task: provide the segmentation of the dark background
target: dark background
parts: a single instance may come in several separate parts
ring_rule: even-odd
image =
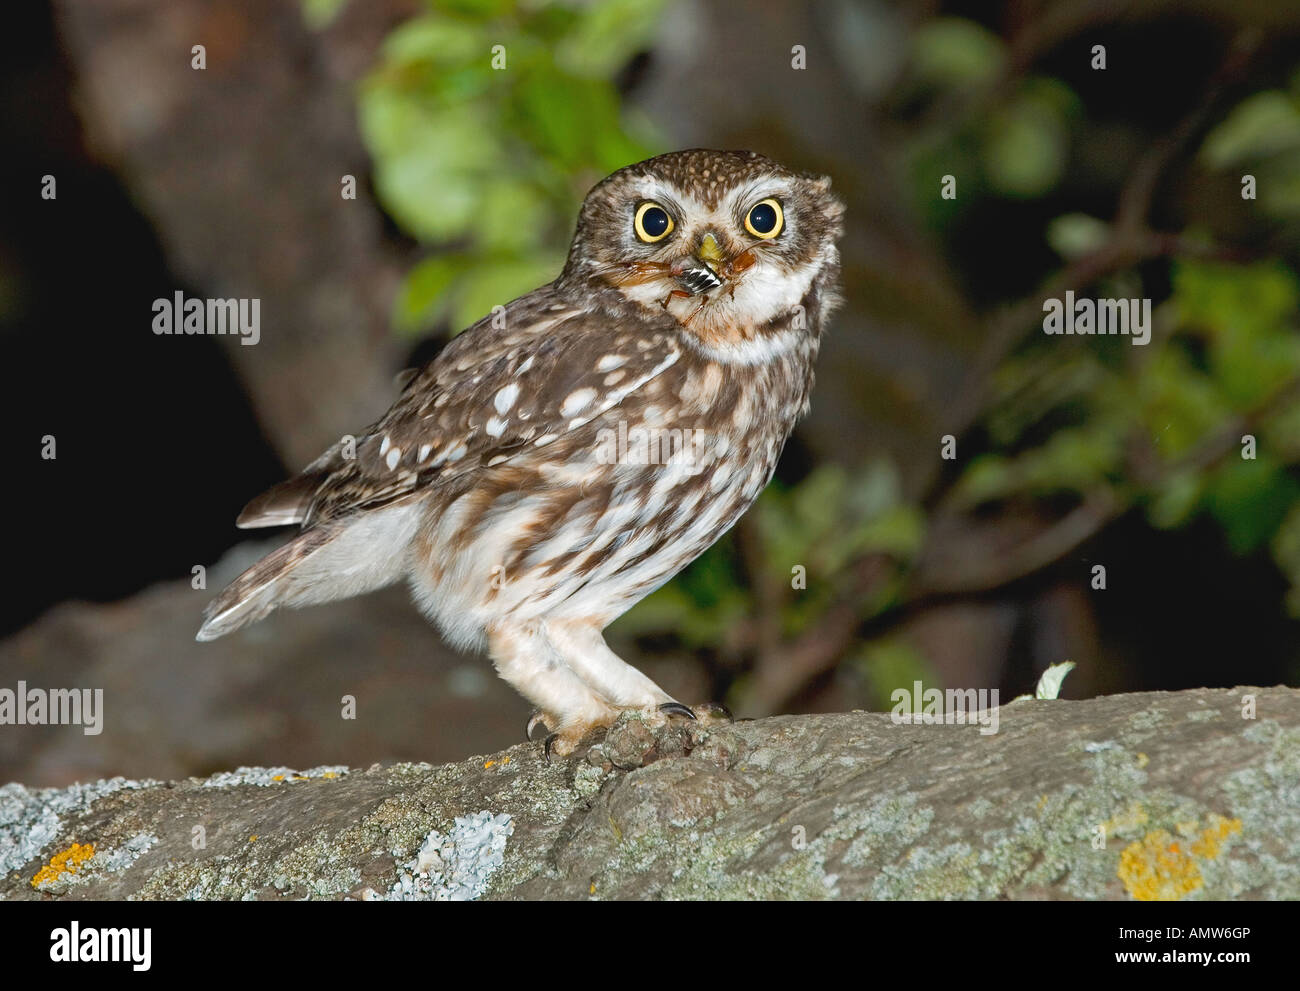
[[[457,122],[445,46],[408,65],[384,39],[429,8],[415,2],[347,3],[312,22],[294,2],[22,3],[0,35],[3,207],[0,211],[0,325],[7,366],[9,573],[0,619],[0,686],[104,687],[107,730],[93,739],[70,727],[0,727],[0,779],[47,785],[110,774],[176,776],[234,766],[451,759],[515,742],[527,710],[481,660],[452,654],[397,590],[273,619],[211,646],[191,641],[205,601],[276,539],[232,527],[242,503],[386,409],[398,370],[430,357],[487,290],[468,281],[488,265],[543,271],[567,242],[578,197],[637,148],[752,147],[792,166],[828,172],[851,208],[844,250],[847,304],[824,349],[813,413],[785,452],[769,521],[799,533],[776,540],[754,517],[656,602],[615,629],[616,647],[682,699],[726,698],[742,715],[886,706],[889,688],[913,681],[1028,693],[1047,664],[1076,660],[1064,695],[1298,681],[1300,663],[1286,525],[1296,501],[1295,448],[1270,450],[1270,472],[1223,482],[1222,455],[1198,467],[1202,507],[1160,526],[1151,517],[1169,482],[1136,455],[1080,484],[1063,474],[979,500],[957,498],[976,455],[1018,456],[1097,416],[1087,399],[1049,406],[1016,437],[999,435],[996,417],[1034,377],[1016,362],[1037,350],[1096,349],[1103,367],[1179,347],[1225,397],[1225,412],[1203,432],[1284,425],[1294,403],[1235,393],[1212,356],[1216,339],[1174,311],[1150,348],[1034,336],[1048,286],[1179,302],[1178,265],[1188,259],[1227,267],[1265,265],[1283,284],[1299,258],[1295,211],[1238,197],[1240,174],[1283,175],[1296,161],[1283,124],[1271,125],[1241,165],[1209,166],[1203,148],[1253,96],[1276,92],[1300,106],[1300,11],[1266,4],[655,4],[638,33],[582,35],[580,20],[529,21],[507,4],[453,4],[444,15],[501,36],[542,39],[511,96],[529,111],[481,124],[515,129],[500,174],[533,193],[541,218],[510,249],[486,220],[442,233],[418,222],[419,196],[396,180],[406,153],[365,122],[388,86]],[[150,303],[174,294],[261,298],[263,343],[152,334]],[[575,149],[532,125],[598,85],[645,125]],[[885,486],[887,506],[926,521],[918,547],[862,538],[845,561],[827,550],[860,523],[854,492]],[[1064,258],[1043,232],[1072,213],[1111,223],[1109,238]],[[568,31],[616,64],[577,83],[546,60]],[[1025,570],[1007,563],[1076,512],[1081,535]],[[459,264],[451,288],[417,306],[410,274],[434,258]],[[1056,142],[1063,159],[1044,182],[1015,185],[1028,150]],[[1292,367],[1295,311],[1250,345]],[[992,77],[967,68],[963,37],[1001,45]],[[809,597],[785,590],[791,560],[809,562]],[[946,51],[957,68],[918,70],[929,50]],[[826,465],[842,471],[841,488],[808,485]],[[339,175],[358,176],[359,200],[338,199]],[[958,436],[959,460],[939,461],[939,437]],[[943,173],[958,175],[958,201],[937,197]],[[338,719],[341,695],[358,697],[359,719]],[[190,44],[207,45],[208,69],[190,69]],[[807,46],[808,69],[790,70],[791,45]],[[941,46],[934,25],[973,26]],[[57,176],[57,200],[39,197],[42,175]],[[1106,565],[1107,589],[1089,587],[1093,563]],[[1107,46],[1107,69],[1089,68],[1095,44]],[[57,438],[57,459],[39,457],[44,435]],[[208,568],[206,590],[190,587],[193,566]],[[1139,395],[1149,369],[1124,370]],[[1101,492],[1105,511],[1077,513]],[[436,207],[438,172],[425,185]]]

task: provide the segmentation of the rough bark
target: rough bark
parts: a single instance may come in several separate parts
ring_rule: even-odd
[[[477,895],[488,898],[1019,898],[1297,898],[1300,890],[1300,690],[1239,688],[1104,697],[1086,701],[1020,701],[1001,707],[997,733],[984,735],[976,725],[898,725],[886,714],[861,713],[783,717],[711,727],[675,722],[659,730],[626,718],[583,757],[547,764],[533,744],[449,765],[403,764],[360,771],[256,769],[170,783],[115,781],[37,792],[13,784],[0,791],[0,896],[7,898],[259,899]],[[196,826],[206,842],[195,850]]]

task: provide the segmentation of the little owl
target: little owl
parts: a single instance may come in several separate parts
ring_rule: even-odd
[[[522,296],[465,330],[409,381],[390,410],[362,434],[335,444],[298,475],[251,501],[236,521],[243,528],[300,523],[302,533],[243,573],[208,606],[198,640],[211,640],[260,619],[277,607],[327,602],[407,579],[421,608],[457,647],[486,648],[499,674],[537,707],[534,718],[548,727],[547,753],[567,754],[590,729],[608,725],[625,709],[647,710],[656,720],[692,712],[611,651],[601,635],[607,625],[684,568],[731,527],[767,484],[793,426],[807,409],[822,328],[837,303],[842,207],[824,177],[794,173],[753,152],[689,151],[670,153],[621,169],[595,186],[584,200],[565,268],[554,282]]]

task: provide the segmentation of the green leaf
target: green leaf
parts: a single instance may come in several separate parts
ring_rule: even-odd
[[[321,30],[331,24],[347,1],[345,0],[302,0],[302,9],[304,21],[311,30]]]
[[[959,483],[959,494],[966,504],[973,505],[1018,493],[1042,496],[1063,492],[1087,492],[1108,481],[1118,473],[1122,455],[1121,443],[1116,432],[1102,425],[1091,423],[1085,427],[1060,429],[1041,445],[1009,459],[1000,455],[986,455],[974,459]]]
[[[362,133],[376,154],[376,188],[382,204],[402,227],[423,240],[441,243],[466,235],[478,217],[485,190],[484,177],[500,170],[503,153],[490,129],[462,113],[432,109],[418,99],[384,86],[367,87],[360,104]]]
[[[1032,198],[1044,195],[1056,186],[1063,172],[1067,157],[1069,133],[1067,114],[1073,103],[1073,94],[1060,84],[1042,80],[1031,80],[1025,84],[1018,96],[991,115],[982,143],[985,171],[991,187],[1006,195],[1021,198]]]
[[[1290,324],[1300,303],[1300,282],[1295,273],[1278,260],[1245,265],[1187,261],[1176,264],[1173,274],[1175,307],[1181,324],[1210,338],[1209,362],[1212,376],[1233,409],[1249,408],[1268,396],[1278,385],[1300,373],[1300,341]]]
[[[1066,661],[1061,663],[1049,666],[1041,675],[1036,688],[1036,698],[1040,700],[1054,700],[1058,698],[1064,679],[1077,665],[1071,661]]]
[[[920,507],[912,505],[898,505],[883,512],[863,524],[844,541],[844,554],[838,563],[847,563],[849,559],[864,552],[881,552],[890,554],[902,560],[908,560],[920,551],[925,536],[927,517]]]
[[[431,5],[448,13],[453,13],[480,20],[485,20],[505,13],[515,6],[516,0],[435,0],[428,0]]]
[[[394,310],[394,324],[400,333],[409,334],[424,332],[447,312],[451,301],[449,289],[465,269],[468,260],[458,255],[439,255],[423,260],[407,273],[400,288]]]
[[[660,24],[664,0],[605,0],[588,8],[573,30],[557,48],[555,54],[556,63],[576,75],[602,79],[609,78],[625,66],[632,56],[641,50]]]
[[[1300,498],[1300,485],[1276,463],[1262,456],[1254,460],[1231,459],[1212,476],[1206,496],[1208,507],[1223,526],[1229,547],[1237,554],[1248,553],[1270,538],[1279,528],[1293,506]]]
[[[1289,94],[1274,90],[1252,94],[1235,107],[1223,122],[1213,129],[1207,136],[1201,150],[1201,158],[1214,169],[1223,169],[1292,149],[1300,148],[1300,100]]]
[[[1011,459],[1001,454],[983,454],[973,458],[958,482],[957,491],[964,504],[974,506],[1005,497],[1015,491],[1016,477]]]
[[[1200,505],[1205,485],[1205,476],[1196,472],[1185,471],[1177,473],[1156,491],[1146,508],[1148,520],[1157,528],[1170,529],[1181,526],[1188,522]]]
[[[1105,222],[1082,213],[1070,213],[1053,219],[1049,224],[1047,230],[1047,240],[1051,247],[1064,258],[1071,259],[1087,254],[1101,247],[1110,237],[1110,226]]]
[[[597,143],[596,135],[617,131],[620,125],[617,96],[610,85],[603,81],[577,78],[548,71],[534,74],[521,88],[519,95],[521,118],[516,125],[543,154],[563,168],[575,167],[592,161]]]
[[[1244,333],[1252,336],[1294,314],[1300,301],[1300,279],[1284,262],[1275,259],[1244,265],[1185,259],[1176,259],[1172,269],[1172,282],[1181,320],[1224,334]]]
[[[457,331],[464,329],[488,314],[498,305],[503,306],[537,286],[553,280],[559,273],[563,259],[545,255],[533,257],[485,257],[466,272],[457,285],[457,299],[451,315],[453,329]]]
[[[514,178],[503,177],[484,182],[479,213],[475,219],[476,234],[480,245],[490,251],[509,251],[546,250],[547,245],[554,242],[554,232],[551,228],[552,204],[543,190],[524,181],[522,177]]]
[[[813,471],[792,491],[790,502],[795,524],[807,532],[822,534],[828,532],[842,517],[842,509],[848,484],[847,474],[842,466],[833,463],[820,466]]]
[[[394,29],[384,41],[383,56],[390,62],[400,65],[427,61],[443,67],[481,60],[485,67],[490,67],[490,50],[489,35],[483,26],[470,21],[434,15],[428,15],[411,19]]]
[[[913,36],[912,71],[919,81],[947,88],[982,86],[990,83],[1000,74],[1004,62],[1003,43],[999,37],[976,23],[962,18],[949,17],[930,20],[921,24]]]
[[[1134,385],[1133,403],[1150,436],[1152,445],[1163,460],[1171,462],[1187,454],[1233,412],[1212,379],[1194,367],[1187,354],[1177,348],[1163,348],[1149,360],[1142,376]]]

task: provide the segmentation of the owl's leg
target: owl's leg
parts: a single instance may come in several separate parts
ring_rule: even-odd
[[[547,744],[547,754],[568,755],[585,734],[596,727],[609,725],[617,717],[619,708],[591,687],[571,669],[539,622],[514,626],[494,626],[488,630],[488,646],[489,654],[500,676],[540,710],[541,716],[553,734]]]
[[[619,709],[638,709],[691,716],[690,710],[678,703],[646,675],[617,656],[606,644],[599,628],[593,623],[552,620],[545,623],[547,635],[570,669],[594,691]]]
[[[598,626],[593,623],[552,620],[545,623],[548,636],[571,670],[594,691],[619,709],[638,709],[651,715],[652,721],[660,722],[669,717],[684,717],[708,726],[733,722],[733,716],[725,705],[715,702],[689,707],[675,700],[643,673],[623,660],[608,647]]]

